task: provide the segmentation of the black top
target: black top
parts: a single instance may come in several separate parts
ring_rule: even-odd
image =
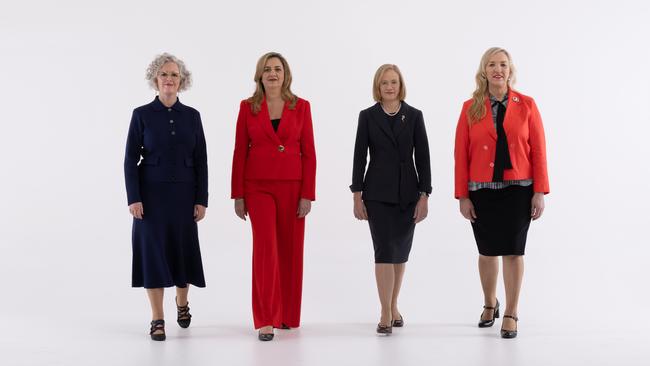
[[[275,119],[271,120],[272,125],[275,132],[277,132],[281,119]]]
[[[404,205],[417,200],[420,192],[431,193],[431,172],[428,142],[422,112],[403,102],[400,111],[394,116],[388,116],[382,109],[379,103],[367,109],[360,112],[355,146],[352,184],[350,188],[352,192],[363,191],[362,198],[366,200],[371,200]],[[368,151],[370,156],[370,161],[366,170]]]

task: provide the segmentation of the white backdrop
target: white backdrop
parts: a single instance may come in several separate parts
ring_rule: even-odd
[[[318,160],[317,198],[307,222],[303,310],[304,324],[363,323],[371,334],[380,313],[373,275],[372,246],[367,225],[353,219],[350,185],[353,147],[358,112],[372,104],[371,79],[379,64],[396,63],[403,70],[408,102],[424,112],[431,149],[433,187],[427,220],[418,226],[402,293],[402,310],[409,324],[475,323],[483,301],[475,263],[477,254],[469,224],[460,216],[453,195],[453,136],[461,105],[474,88],[473,77],[483,50],[495,45],[510,50],[518,71],[518,90],[535,98],[545,123],[551,188],[544,217],[530,227],[520,312],[523,334],[544,323],[588,333],[603,323],[622,334],[649,326],[647,288],[649,251],[647,235],[649,128],[650,4],[644,1],[504,2],[345,1],[205,2],[3,1],[0,17],[1,87],[0,276],[3,280],[0,307],[0,353],[13,364],[36,364],[45,359],[64,365],[96,356],[60,349],[67,336],[79,343],[87,336],[120,337],[122,331],[143,339],[149,312],[143,289],[130,289],[131,221],[127,208],[123,174],[124,143],[132,108],[150,102],[155,95],[144,79],[145,68],[157,53],[168,51],[184,60],[194,76],[194,87],[181,95],[181,101],[201,111],[208,144],[210,202],[206,218],[199,226],[207,288],[189,292],[196,322],[215,328],[227,323],[245,333],[252,325],[250,305],[251,227],[235,217],[229,195],[231,161],[238,102],[252,93],[255,62],[260,55],[271,50],[284,53],[294,73],[293,91],[311,102]],[[618,350],[595,341],[594,348],[614,358]],[[168,320],[173,320],[172,296],[166,298]],[[59,337],[59,347],[42,341]]]

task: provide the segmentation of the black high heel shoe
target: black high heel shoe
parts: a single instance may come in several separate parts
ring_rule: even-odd
[[[150,336],[152,340],[157,341],[165,341],[166,337],[165,330],[164,326],[165,324],[164,320],[160,319],[156,320],[151,321]],[[154,334],[156,333],[153,333],[158,331],[162,331],[162,333]]]
[[[258,339],[261,341],[272,341],[274,337],[274,333],[262,333],[261,328],[258,333]]]
[[[191,322],[191,318],[192,316],[189,312],[190,308],[189,307],[189,302],[184,306],[179,306],[177,302],[177,300],[174,301],[176,301],[177,309],[177,322],[181,328],[188,328]]]
[[[484,320],[482,319],[483,313],[481,313],[481,317],[479,322],[478,325],[479,328],[484,328],[493,326],[496,318],[499,318],[500,314],[499,311],[499,307],[500,305],[497,298],[495,307],[483,306],[484,309],[493,310],[493,315],[492,319],[488,320]]]
[[[402,315],[400,313],[400,319],[394,320],[392,322],[392,326],[395,327],[403,327],[404,325],[404,320]]]
[[[388,335],[392,334],[392,322],[391,325],[386,325],[379,323],[377,326],[376,331],[378,334],[383,335]]]
[[[502,328],[501,329],[501,337],[507,339],[517,338],[517,333],[518,333],[517,329],[513,330],[506,330]],[[506,318],[510,318],[514,320],[516,325],[518,321],[518,317],[509,315],[504,315],[504,319]]]

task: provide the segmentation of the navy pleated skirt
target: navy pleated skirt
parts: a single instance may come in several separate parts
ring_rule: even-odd
[[[205,287],[205,282],[198,237],[197,225],[193,219],[195,196],[195,185],[191,183],[141,182],[140,188],[144,212],[143,220],[133,219],[132,242],[133,253],[132,272],[132,287],[159,288],[175,286],[180,287],[185,287],[189,284],[199,287]]]
[[[369,224],[374,247],[375,263],[388,263],[397,264],[407,262],[411,250],[415,226],[414,218],[413,218],[416,202],[410,203],[404,209],[397,204],[374,201],[365,201]]]
[[[531,201],[533,194],[533,186],[524,187],[515,185],[500,189],[482,189],[469,192],[469,196],[474,206],[477,217],[472,226],[479,253],[486,256],[524,255],[528,231],[531,219]]]

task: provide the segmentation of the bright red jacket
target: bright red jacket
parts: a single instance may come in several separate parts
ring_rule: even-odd
[[[504,180],[519,180],[532,179],[534,192],[550,193],[547,169],[545,138],[541,116],[533,99],[511,89],[503,124],[509,145],[509,149],[512,168],[504,171]],[[492,181],[497,135],[494,125],[490,100],[485,100],[487,112],[483,118],[470,126],[468,122],[469,118],[468,111],[473,102],[471,98],[463,104],[456,131],[455,144],[455,198],[465,198],[469,196],[468,181],[481,182],[488,182]]]
[[[261,109],[256,115],[251,111],[251,104],[245,100],[241,102],[236,129],[235,147],[233,157],[231,187],[231,198],[244,198],[244,180],[298,180],[302,181],[301,198],[315,200],[315,189],[316,161],[310,105],[308,101],[298,98],[295,108],[290,109],[289,102],[285,103],[277,133],[273,130],[266,100],[262,100]]]

